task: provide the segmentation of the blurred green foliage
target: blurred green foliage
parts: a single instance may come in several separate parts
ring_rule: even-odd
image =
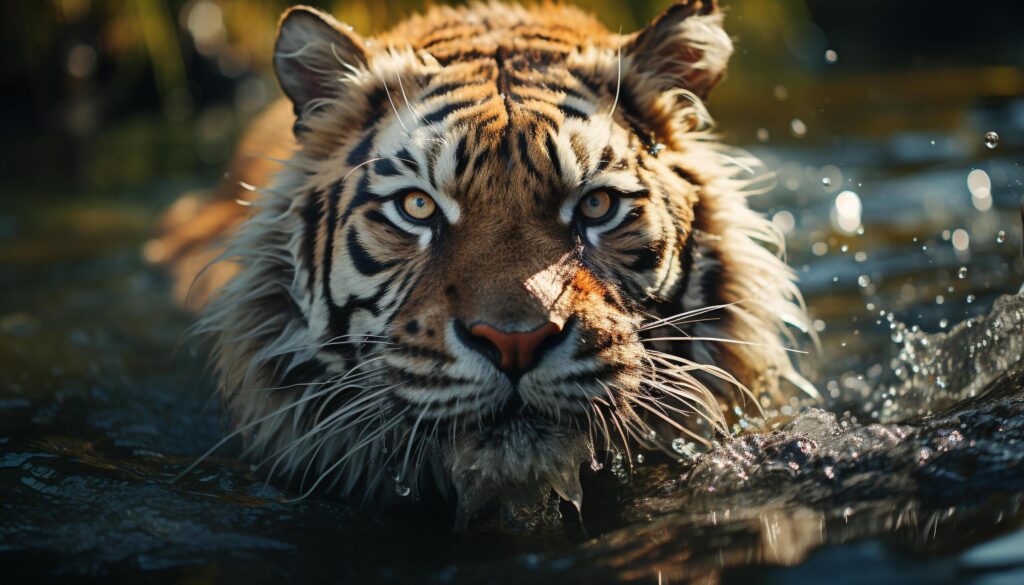
[[[12,155],[47,161],[67,171],[58,176],[77,186],[98,187],[138,184],[150,178],[214,173],[230,154],[232,142],[248,118],[279,94],[269,68],[277,18],[292,3],[285,0],[47,0],[12,4],[4,9],[4,34],[15,56],[2,62],[3,83],[14,106],[0,113],[9,131],[23,138]],[[783,29],[793,32],[809,23],[803,0],[737,0],[728,4],[731,34],[749,39],[747,54],[762,64],[755,70],[779,69],[769,63],[785,57],[786,48],[775,40]],[[423,0],[314,0],[307,2],[329,12],[364,35],[372,35],[427,7]],[[633,32],[670,5],[673,0],[581,0],[575,3],[597,15],[613,31]]]
[[[1,20],[8,56],[0,62],[0,91],[7,107],[0,108],[0,120],[11,139],[0,145],[5,160],[30,161],[0,179],[0,189],[30,180],[85,189],[138,185],[155,178],[211,177],[220,170],[230,154],[235,137],[248,119],[279,94],[269,68],[277,18],[291,2],[284,0],[40,0],[6,4]],[[1010,19],[947,11],[928,0],[835,2],[831,0],[721,0],[728,30],[738,45],[726,81],[712,94],[710,106],[728,140],[744,144],[770,135],[771,140],[828,140],[841,133],[877,134],[904,127],[952,127],[966,99],[1024,94],[1024,80],[1019,67],[984,67],[1012,62],[1024,46]],[[422,0],[306,0],[368,36],[384,30],[428,4]],[[575,0],[596,15],[613,31],[632,32],[666,8],[673,0]],[[908,29],[903,18],[928,11],[930,27]],[[867,108],[874,112],[868,125],[854,112]],[[791,123],[798,117],[807,130],[794,136]],[[60,170],[41,177],[33,171],[38,165]],[[838,60],[825,58],[826,50],[838,50]]]

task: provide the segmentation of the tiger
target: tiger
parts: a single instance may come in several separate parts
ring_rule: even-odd
[[[680,439],[695,445],[728,436],[738,416],[814,391],[786,348],[810,329],[780,230],[747,203],[759,191],[745,155],[719,141],[704,102],[723,75],[733,48],[715,0],[684,0],[673,5],[637,33],[612,33],[593,16],[573,6],[551,3],[523,6],[495,1],[460,7],[435,6],[374,37],[365,37],[313,7],[293,6],[280,18],[272,65],[284,96],[253,124],[220,197],[203,205],[193,201],[171,213],[161,245],[182,291],[194,286],[203,307],[194,329],[211,340],[219,394],[249,461],[267,477],[295,486],[301,497],[320,491],[370,502],[411,501],[435,493],[456,501],[461,523],[494,503],[548,497],[582,506],[581,470],[629,469],[644,451],[677,454]]]

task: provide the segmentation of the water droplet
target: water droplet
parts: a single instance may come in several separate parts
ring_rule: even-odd
[[[967,268],[965,267],[960,267],[957,274],[958,278],[962,280],[966,278],[967,274]]]
[[[838,59],[838,55],[836,51],[830,49],[825,52],[825,61],[829,64],[835,64]]]
[[[411,492],[411,488],[406,484],[400,482],[396,482],[395,487],[395,491],[398,496],[403,497],[407,497]]]
[[[791,212],[784,210],[773,215],[772,219],[772,223],[784,233],[787,234],[791,232],[795,227],[795,218]]]
[[[972,294],[968,294],[966,298],[966,302],[969,304],[973,303],[976,297]]]
[[[768,142],[770,138],[770,134],[768,130],[764,128],[759,128],[756,132],[756,137],[759,142],[764,143]]]
[[[673,440],[671,445],[673,450],[678,453],[683,453],[686,443],[685,439],[677,438]]]
[[[951,239],[954,249],[958,252],[966,252],[970,246],[970,237],[967,231],[963,229],[957,229],[952,233]]]
[[[860,275],[858,278],[858,284],[861,288],[865,288],[870,285],[871,281],[869,276],[865,275]]]
[[[990,131],[985,134],[984,139],[984,143],[987,148],[992,149],[997,148],[999,141],[999,136],[995,131]]]
[[[940,328],[944,329],[948,326],[949,322],[948,319],[944,318],[940,320],[939,325]]]
[[[636,460],[638,464],[642,464],[643,463],[645,459],[643,454],[638,454],[637,453]]]
[[[805,136],[807,132],[807,126],[802,120],[798,118],[793,118],[790,123],[790,130],[794,137],[801,138]]]
[[[821,180],[822,185],[827,187],[831,185],[833,183],[832,182],[831,178],[826,176],[827,177],[822,177]]]
[[[1006,232],[1002,230],[999,230],[996,237],[996,241],[999,245],[1000,244],[1004,243],[1006,239]]]
[[[862,203],[858,195],[852,191],[847,190],[838,194],[835,199],[833,220],[841,230],[847,233],[854,233],[861,225]]]

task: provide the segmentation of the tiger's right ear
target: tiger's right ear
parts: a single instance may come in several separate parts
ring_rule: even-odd
[[[300,117],[315,100],[335,98],[341,94],[343,88],[342,77],[353,69],[366,68],[368,63],[367,53],[360,37],[330,16],[307,6],[297,6],[287,10],[282,16],[279,25],[273,60],[275,72],[283,91],[293,103],[296,115]]]

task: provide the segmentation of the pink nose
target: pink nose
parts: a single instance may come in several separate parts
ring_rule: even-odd
[[[529,332],[505,332],[486,324],[477,324],[471,327],[469,331],[473,336],[483,338],[498,348],[501,356],[500,368],[505,371],[525,371],[533,366],[537,348],[546,339],[561,332],[561,327],[553,322],[549,322]]]

